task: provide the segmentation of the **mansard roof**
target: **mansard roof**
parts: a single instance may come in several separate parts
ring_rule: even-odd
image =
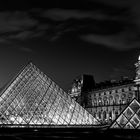
[[[134,80],[132,79],[125,79],[127,80],[122,80],[118,81],[114,80],[112,81],[106,81],[98,83],[96,83],[94,90],[95,91],[106,89],[111,88],[120,87],[118,86],[123,86],[131,84],[135,84]]]

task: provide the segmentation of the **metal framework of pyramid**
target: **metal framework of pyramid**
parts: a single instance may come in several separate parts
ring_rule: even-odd
[[[54,82],[42,72],[34,65],[31,63],[29,63],[9,84],[1,93],[0,100],[0,126],[5,127],[11,127],[15,126],[22,127],[38,126],[42,127],[46,125],[68,125],[66,126],[73,125],[97,125],[101,123],[98,121],[82,107],[76,102]]]
[[[110,127],[110,128],[114,128],[127,129],[140,129],[140,103],[135,99],[134,99],[118,117],[113,123]]]

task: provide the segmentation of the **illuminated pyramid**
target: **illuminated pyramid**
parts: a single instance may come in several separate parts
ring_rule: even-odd
[[[12,126],[10,127],[16,126],[20,127],[21,126],[27,127],[34,126],[40,126],[42,127],[46,125],[96,125],[100,124],[96,119],[83,108],[76,102],[56,84],[48,77],[42,72],[34,65],[30,62],[10,83],[1,93],[0,100],[0,126]]]
[[[135,98],[126,108],[118,117],[111,126],[110,128],[114,128],[129,129],[140,129],[140,104]]]

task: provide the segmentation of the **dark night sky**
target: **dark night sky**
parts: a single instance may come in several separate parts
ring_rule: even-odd
[[[30,61],[31,61],[64,89],[67,90],[70,88],[73,78],[81,74],[93,74],[96,82],[113,79],[119,79],[121,75],[131,78],[135,77],[135,69],[134,64],[137,60],[138,56],[140,53],[140,8],[140,0],[74,0],[53,0],[45,2],[41,1],[18,1],[13,1],[10,3],[0,3],[0,88],[11,79],[25,65]]]

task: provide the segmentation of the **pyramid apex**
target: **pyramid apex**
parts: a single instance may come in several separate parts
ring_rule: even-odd
[[[34,62],[30,61],[27,63],[32,65],[33,63]]]
[[[34,65],[32,61],[30,61],[26,64],[28,65],[25,65],[25,67],[29,65],[31,66],[35,66]]]

